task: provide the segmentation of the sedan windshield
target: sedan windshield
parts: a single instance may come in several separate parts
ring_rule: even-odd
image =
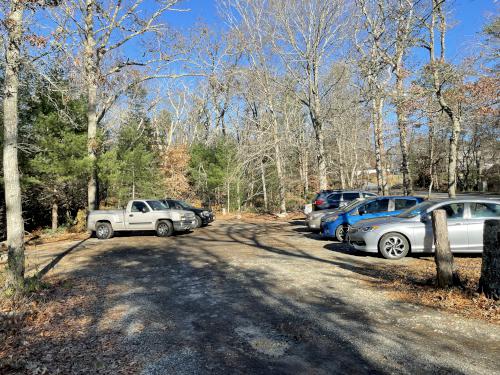
[[[155,200],[156,201],[147,201],[148,205],[150,206],[153,211],[159,211],[166,210],[168,209],[166,205],[163,202]]]
[[[406,218],[411,218],[424,214],[427,210],[429,208],[437,202],[431,201],[427,201],[421,203],[406,210],[397,216],[397,217]]]

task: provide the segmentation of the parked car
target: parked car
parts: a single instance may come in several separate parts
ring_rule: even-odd
[[[161,201],[169,208],[172,209],[189,211],[195,213],[196,227],[197,228],[207,225],[215,220],[215,216],[211,210],[203,208],[196,208],[183,201],[167,198]]]
[[[343,191],[339,190],[331,193],[321,198],[315,200],[314,203],[315,210],[336,209],[346,205],[350,202],[356,199],[361,198],[365,198],[376,197],[377,195],[373,193],[363,191],[349,190]]]
[[[306,217],[306,224],[309,229],[313,231],[319,231],[321,227],[321,221],[323,217],[330,214],[334,214],[340,211],[348,210],[358,204],[359,202],[364,200],[364,198],[357,198],[356,200],[352,201],[347,205],[340,208],[332,209],[328,209],[310,212]]]
[[[96,233],[97,238],[102,239],[110,239],[116,231],[138,231],[155,230],[158,236],[163,237],[170,236],[175,231],[188,231],[196,226],[195,214],[191,212],[182,210],[169,210],[160,200],[147,200],[132,200],[128,202],[126,209],[122,210],[101,210],[91,211],[87,218],[87,224],[88,230]]]
[[[422,203],[405,211],[396,217],[365,220],[353,225],[348,232],[348,241],[355,249],[366,252],[375,253],[380,252],[386,259],[399,259],[404,257],[409,253],[434,252],[434,243],[431,216],[431,212],[437,209],[442,209],[446,211],[447,215],[449,241],[452,252],[462,252],[481,253],[483,249],[483,238],[484,220],[489,219],[500,219],[500,200],[460,198],[458,199],[430,200]]]
[[[321,228],[323,237],[331,237],[335,238],[339,241],[343,241],[346,233],[350,227],[359,221],[368,219],[398,215],[410,207],[412,207],[423,201],[423,198],[411,196],[385,196],[383,197],[371,198],[357,204],[353,207],[346,211],[341,211],[337,214],[330,214],[322,218]]]
[[[312,211],[324,209],[320,207],[326,202],[326,198],[333,193],[336,193],[342,191],[340,190],[320,190],[316,195],[312,202]]]

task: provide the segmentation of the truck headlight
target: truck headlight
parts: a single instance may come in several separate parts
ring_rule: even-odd
[[[380,227],[378,226],[365,226],[367,227],[363,227],[359,229],[364,232],[368,232],[376,230]]]
[[[206,217],[209,216],[209,212],[207,211],[202,211],[201,213],[201,217],[202,216]]]

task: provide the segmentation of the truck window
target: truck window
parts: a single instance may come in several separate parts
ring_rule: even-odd
[[[131,211],[134,212],[149,212],[149,210],[145,203],[143,202],[138,201],[134,201],[132,205]]]
[[[154,200],[155,201],[147,201],[147,203],[151,208],[154,211],[158,211],[167,210],[168,208],[162,201],[158,201]]]

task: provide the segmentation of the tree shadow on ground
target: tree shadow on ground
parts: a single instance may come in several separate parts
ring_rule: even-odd
[[[50,358],[83,342],[88,349],[71,359],[71,372],[97,371],[101,373],[117,373],[115,354],[120,356],[118,371],[139,364],[145,374],[173,373],[180,374],[205,374],[220,373],[243,374],[349,373],[364,374],[411,372],[414,368],[420,372],[463,373],[458,367],[443,364],[414,352],[415,346],[424,339],[427,332],[419,330],[400,332],[380,343],[378,321],[373,319],[373,314],[353,299],[324,286],[291,279],[270,265],[279,266],[280,262],[293,262],[287,267],[311,267],[328,273],[333,281],[354,276],[334,274],[335,266],[365,275],[365,265],[350,263],[331,257],[332,252],[318,256],[283,239],[272,237],[272,231],[280,230],[283,224],[236,224],[232,223],[168,239],[132,236],[96,242],[97,246],[81,261],[59,272],[58,277],[83,284],[90,283],[96,286],[87,291],[83,287],[77,290],[87,302],[66,312],[70,316],[85,320],[85,329],[69,333],[64,338],[47,336],[31,337],[27,340],[33,364],[46,367],[49,373],[58,373]]]

